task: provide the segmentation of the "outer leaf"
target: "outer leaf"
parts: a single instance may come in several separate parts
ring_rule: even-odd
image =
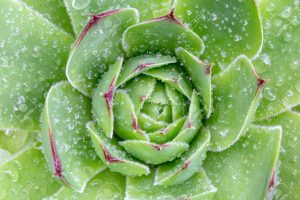
[[[146,141],[132,140],[126,140],[128,141],[124,141],[120,142],[120,144],[124,149],[135,157],[145,162],[145,163],[157,165],[165,162],[174,160],[175,158],[180,156],[182,153],[188,149],[189,145],[185,143],[181,142],[171,142],[163,144],[159,144],[151,143]]]
[[[44,111],[42,117],[42,136],[44,151],[51,171],[61,182],[74,189],[82,193],[88,181],[100,171],[104,169],[104,165],[102,163],[97,157],[93,149],[85,127],[86,123],[91,120],[91,108],[89,100],[77,91],[67,82],[61,82],[51,88],[47,96]]]
[[[148,135],[147,136],[141,128],[140,128],[138,120],[136,114],[134,110],[134,106],[130,98],[127,93],[123,90],[116,90],[115,95],[113,110],[115,118],[114,121],[114,129],[116,134],[121,138],[125,140],[127,139],[148,140],[149,140]]]
[[[121,72],[120,76],[117,82],[117,86],[118,86],[124,83],[130,79],[147,70],[165,65],[176,62],[176,58],[168,56],[150,55],[142,55],[140,56],[134,57],[129,59],[124,65]]]
[[[44,1],[28,0],[21,0],[24,2],[42,14],[43,14],[43,16],[47,18],[55,24],[57,24],[60,28],[73,35],[74,33],[72,27],[71,22],[65,7],[63,0],[48,0]]]
[[[128,177],[127,179],[126,196],[126,200],[132,199],[137,200],[145,200],[143,199],[152,200],[162,199],[167,200],[181,199],[198,200],[208,200],[213,199],[216,189],[211,183],[203,169],[202,170],[194,175],[194,176],[183,183],[175,186],[167,186],[163,187],[154,185],[154,173],[152,173],[148,176],[139,177],[135,178]]]
[[[204,168],[212,182],[218,189],[218,190],[213,200],[221,200],[226,199],[231,200],[242,199],[253,200],[266,199],[269,182],[272,182],[272,174],[276,167],[276,162],[278,159],[281,140],[281,127],[270,127],[266,128],[258,127],[251,127],[247,136],[242,138],[232,147],[222,152],[214,153],[208,153],[207,158],[204,162]]]
[[[92,106],[94,117],[97,121],[99,125],[105,132],[106,136],[112,138],[113,136],[113,121],[114,117],[113,112],[113,103],[114,93],[116,82],[120,73],[123,61],[123,58],[121,58],[117,60],[115,64],[111,65],[108,71],[103,76],[93,96],[93,104]]]
[[[173,185],[181,183],[188,180],[191,177],[197,172],[199,171],[203,161],[206,155],[207,148],[209,144],[210,139],[210,135],[209,131],[204,128],[193,141],[190,146],[187,152],[186,152],[179,158],[173,162],[158,166],[155,177],[155,185]]]
[[[141,19],[143,21],[152,19],[168,13],[171,7],[171,1],[167,0],[146,0],[148,1],[140,0],[100,0],[102,1],[96,0],[64,0],[68,9],[68,11],[71,17],[75,31],[78,34],[87,23],[87,19],[92,15],[101,13],[110,10],[114,10],[116,9],[129,7],[136,8],[140,11]]]
[[[146,53],[161,53],[169,55],[175,55],[175,49],[179,47],[183,47],[190,51],[198,56],[204,51],[204,45],[201,39],[197,35],[182,24],[176,19],[174,15],[174,11],[173,10],[166,16],[155,19],[151,21],[144,22],[130,27],[126,30],[123,36],[123,47],[126,52],[131,56]],[[166,32],[166,27],[169,29]]]
[[[136,10],[127,8],[129,9],[124,9],[116,10],[104,13],[98,15],[94,15],[77,40],[70,54],[66,71],[67,77],[70,83],[81,92],[90,97],[100,78],[102,73],[106,71],[108,65],[115,63],[116,59],[124,54],[123,53],[121,43],[122,34],[128,26],[132,25],[138,22],[138,14]]]
[[[205,40],[206,50],[202,58],[222,68],[225,67],[235,59],[239,55],[243,54],[251,58],[256,56],[260,51],[262,44],[262,29],[259,15],[254,1],[244,0],[235,1],[231,0],[209,0],[211,1],[203,0],[178,0],[175,8],[176,14],[183,22],[188,24],[191,29]]]
[[[44,93],[47,92],[52,84],[64,78],[64,68],[69,48],[73,38],[21,2],[13,0],[0,0],[0,24],[1,28],[0,35],[0,106],[0,125],[1,129],[12,129],[35,130],[39,129],[38,123],[42,105],[44,102]]]
[[[47,169],[47,165],[43,155],[40,149],[40,145],[34,144],[33,145],[29,145],[24,148],[0,166],[0,174],[1,184],[0,193],[2,199],[42,199],[47,196],[53,194],[57,189],[58,191],[60,185],[51,177],[51,175]]]
[[[256,114],[256,119],[259,120],[273,116],[290,109],[292,107],[300,103],[300,81],[299,77],[300,71],[300,53],[299,49],[300,43],[300,39],[299,35],[300,29],[299,17],[300,7],[298,1],[290,0],[281,1],[279,0],[264,0],[261,6],[264,30],[264,46],[261,57],[255,61],[255,65],[259,67],[261,76],[270,80],[270,82],[264,91],[264,97],[261,104]]]
[[[84,193],[79,193],[71,189],[64,187],[60,189],[57,193],[53,195],[49,198],[46,199],[50,200],[64,200],[68,199],[85,200],[89,199],[110,200],[117,200],[124,199],[125,195],[125,177],[117,173],[112,173],[108,170],[104,170],[106,171],[101,172],[88,183]]]
[[[211,66],[202,62],[198,58],[191,54],[189,52],[182,48],[177,48],[176,52],[178,56],[181,60],[189,75],[194,86],[200,94],[202,98],[205,114],[206,112],[206,118],[209,118],[211,114],[212,110],[212,99],[211,78]]]
[[[300,160],[299,162],[300,151],[299,147],[300,143],[299,141],[300,135],[300,114],[293,112],[289,111],[273,118],[265,121],[259,122],[260,124],[267,125],[281,125],[283,130],[282,141],[282,153],[280,154],[280,158],[279,175],[278,173],[279,178],[278,180],[274,180],[272,185],[274,188],[276,183],[275,195],[274,199],[300,199]]]
[[[125,151],[119,146],[118,141],[114,138],[110,139],[104,136],[103,132],[99,129],[98,129],[94,123],[91,122],[87,124],[87,125],[94,147],[98,155],[105,164],[113,171],[122,173],[123,175],[134,176],[138,176],[147,174],[150,172],[148,167],[147,166],[135,161],[130,157],[128,156],[126,151]]]
[[[211,145],[210,150],[215,151],[221,151],[234,144],[247,129],[253,118],[257,107],[261,89],[265,82],[256,75],[255,70],[248,58],[244,56],[240,56],[222,73],[213,79],[213,84],[216,85],[213,91],[214,112],[210,118],[205,123],[211,133]]]

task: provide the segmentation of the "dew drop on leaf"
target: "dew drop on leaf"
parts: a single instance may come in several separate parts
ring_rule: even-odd
[[[276,98],[276,96],[275,96],[270,88],[266,87],[264,90],[263,94],[264,98],[270,101],[274,101]]]
[[[89,0],[73,0],[72,3],[72,7],[76,10],[81,10],[85,8],[89,5],[91,1]]]

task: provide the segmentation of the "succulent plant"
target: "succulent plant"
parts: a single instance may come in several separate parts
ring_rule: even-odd
[[[49,0],[45,1],[23,0],[0,0],[0,134],[0,199],[161,199],[165,200],[182,199],[254,199],[288,199],[295,200],[300,198],[300,163],[299,156],[300,116],[299,112],[300,94],[300,24],[300,2],[296,0],[222,0],[148,0]]]

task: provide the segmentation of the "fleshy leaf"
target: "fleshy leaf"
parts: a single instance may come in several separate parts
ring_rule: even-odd
[[[235,1],[229,0],[209,0],[211,1],[203,0],[177,0],[175,11],[175,15],[179,17],[185,23],[204,40],[206,47],[205,53],[202,58],[221,68],[225,67],[233,61],[239,55],[243,54],[250,58],[255,57],[259,52],[262,46],[262,40],[263,42],[261,22],[258,11],[254,1],[244,0]]]
[[[136,161],[132,160],[128,154],[127,156],[127,152],[122,149],[115,138],[107,138],[104,134],[100,129],[96,127],[95,123],[91,122],[87,124],[87,125],[94,147],[98,155],[105,164],[109,167],[111,171],[118,172],[122,173],[123,175],[132,176],[138,176],[147,174],[150,172],[148,167]]]
[[[181,184],[174,186],[167,186],[163,187],[159,185],[154,185],[154,171],[148,176],[139,177],[135,178],[129,177],[127,179],[126,195],[126,199],[145,200],[143,199],[152,200],[162,199],[171,200],[175,199],[204,200],[212,200],[217,190],[211,183],[203,169],[197,173],[185,182]]]
[[[168,123],[162,121],[158,121],[143,113],[139,113],[137,117],[138,119],[138,123],[141,129],[147,132],[152,132],[157,131],[168,126]]]
[[[82,32],[75,43],[68,60],[66,72],[68,80],[72,85],[74,87],[87,96],[92,96],[92,91],[96,86],[101,76],[106,70],[109,65],[115,63],[116,59],[124,54],[123,53],[121,45],[122,35],[126,28],[138,22],[138,15],[136,10],[128,8],[108,12],[93,16],[88,24]]]
[[[130,79],[134,77],[147,70],[165,65],[176,62],[176,58],[168,56],[148,55],[142,55],[140,56],[134,57],[129,59],[124,65],[120,74],[120,76],[117,82],[117,86],[118,86],[124,83]]]
[[[88,183],[84,193],[79,193],[71,189],[65,187],[60,189],[59,191],[47,199],[48,200],[64,200],[68,199],[85,200],[93,199],[102,200],[111,200],[124,199],[125,195],[125,177],[120,174],[116,173],[113,173],[108,170],[105,170],[96,176]]]
[[[171,142],[163,144],[157,144],[145,141],[133,140],[126,140],[128,141],[124,141],[120,142],[120,144],[124,149],[135,157],[145,162],[145,163],[157,165],[165,162],[174,160],[175,158],[179,156],[185,151],[188,149],[189,145],[185,143],[181,142]]]
[[[115,93],[114,103],[113,107],[114,119],[114,129],[116,134],[121,138],[125,140],[128,139],[147,140],[148,142],[149,138],[148,137],[140,127],[138,121],[136,114],[134,110],[134,106],[130,98],[127,93],[123,90],[116,90]]]
[[[168,123],[172,122],[172,109],[170,105],[165,105],[150,103],[146,102],[143,106],[142,110],[140,111],[143,113],[158,121],[163,121]]]
[[[183,47],[198,56],[204,51],[204,45],[200,37],[186,27],[179,21],[175,18],[174,13],[174,9],[168,15],[149,21],[140,23],[132,26],[128,28],[125,32],[123,36],[123,47],[129,56],[139,55],[145,53],[160,53],[168,55],[175,55],[175,49],[179,47]],[[166,27],[168,28],[166,32]]]
[[[206,116],[206,118],[209,118],[211,114],[212,110],[212,99],[211,78],[211,66],[199,60],[198,58],[182,48],[179,48],[175,51],[182,62],[188,73],[194,86],[200,94],[202,98],[204,109]]]
[[[96,0],[64,0],[68,9],[69,14],[71,17],[75,31],[78,34],[87,23],[87,19],[92,15],[101,13],[110,10],[114,10],[116,9],[130,7],[138,9],[140,12],[142,22],[143,21],[152,19],[168,13],[171,7],[171,1],[167,0],[146,0],[148,1],[140,0],[100,0],[102,1]]]
[[[181,183],[187,180],[191,177],[197,172],[201,169],[202,163],[206,155],[207,148],[209,144],[210,138],[210,134],[207,129],[203,128],[198,134],[191,144],[187,152],[186,152],[179,158],[173,162],[161,165],[157,167],[155,178],[155,185],[173,185]]]
[[[300,30],[299,15],[300,9],[300,5],[297,1],[291,0],[286,0],[282,1],[278,0],[264,0],[260,7],[264,30],[264,45],[262,51],[261,56],[254,61],[254,63],[262,77],[271,80],[263,92],[264,99],[263,97],[261,104],[256,113],[256,120],[261,120],[278,114],[290,109],[300,103],[300,52],[299,48],[300,44],[300,38],[299,34]]]
[[[127,83],[123,89],[126,91],[133,103],[135,112],[138,113],[146,100],[147,100],[152,93],[155,87],[156,81],[154,78],[145,76],[140,76]]]
[[[202,112],[200,108],[200,105],[198,100],[197,93],[194,91],[192,96],[188,114],[185,121],[183,126],[179,133],[174,140],[174,141],[179,142],[183,142],[190,143],[196,135],[198,132],[202,124],[201,120],[202,118]]]
[[[178,119],[172,123],[167,126],[167,127],[155,132],[151,133],[149,133],[149,137],[151,142],[159,144],[162,144],[166,142],[170,141],[177,136],[181,129],[184,124],[185,120],[186,117],[181,117],[183,118]]]
[[[248,58],[244,56],[240,56],[224,71],[213,79],[213,83],[215,87],[213,90],[213,105],[214,111],[211,117],[205,121],[205,124],[211,132],[211,143],[210,150],[215,151],[221,151],[234,144],[247,129],[253,118],[260,98],[260,92],[265,82],[256,75],[255,70]]]
[[[299,163],[300,151],[299,147],[300,143],[299,141],[300,135],[300,114],[295,112],[288,111],[277,116],[273,118],[260,122],[258,124],[270,126],[269,125],[275,126],[280,125],[283,131],[282,140],[282,151],[280,155],[280,160],[279,171],[278,175],[280,179],[273,181],[272,190],[275,186],[275,193],[274,198],[275,200],[286,199],[299,199],[300,197],[300,162]]]
[[[182,67],[179,66],[175,64],[171,65],[146,71],[146,72],[143,73],[147,75],[162,80],[160,81],[164,82],[170,86],[177,89],[179,92],[183,94],[190,99],[192,95],[192,85],[188,78],[186,77]]]
[[[61,82],[51,88],[47,96],[44,111],[42,114],[42,132],[41,132],[44,150],[50,169],[54,176],[58,178],[61,182],[77,191],[82,193],[88,181],[104,168],[104,166],[93,150],[92,145],[85,126],[87,122],[91,120],[91,109],[90,100],[77,91],[67,82]]]
[[[183,95],[173,88],[167,85],[166,86],[166,93],[170,101],[172,108],[172,117],[173,121],[175,121],[183,116],[184,116],[187,114],[188,110],[188,101]]]
[[[35,134],[33,133],[21,131],[0,131],[0,148],[4,149],[14,154],[15,153],[22,149],[27,143],[30,139],[31,135]]]
[[[24,130],[39,130],[39,118],[45,98],[44,93],[48,91],[52,84],[66,78],[64,72],[70,45],[74,38],[63,31],[20,1],[14,1],[0,0],[0,24],[1,28],[0,37],[0,83],[1,87],[0,92],[0,129],[8,129],[13,130],[17,129]]]
[[[59,189],[60,185],[52,178],[50,173],[47,168],[47,164],[45,160],[44,156],[40,149],[40,144],[32,144],[26,146],[16,154],[11,157],[7,162],[0,164],[0,174],[1,184],[0,193],[2,199],[42,199],[52,194]]]
[[[49,0],[45,1],[27,0],[21,0],[31,7],[35,10],[39,12],[45,17],[61,28],[67,32],[72,35],[74,34],[71,23],[70,18],[67,13],[65,5],[63,0]]]
[[[146,101],[147,102],[149,102],[155,104],[165,105],[169,104],[168,96],[166,95],[165,84],[160,83],[162,82],[157,82],[157,83],[154,90],[150,96]]]
[[[123,60],[123,58],[121,58],[116,61],[116,63],[110,66],[108,71],[104,74],[97,87],[93,96],[93,102],[92,107],[94,116],[97,121],[99,125],[104,131],[107,137],[113,138],[113,122],[114,118],[113,111],[113,101],[116,82],[120,72],[122,66]]]
[[[279,154],[281,139],[281,127],[251,127],[246,136],[242,138],[230,148],[222,152],[209,152],[204,162],[204,168],[212,182],[218,190],[214,198],[216,200],[230,199],[234,200],[239,199],[247,199],[251,200],[266,199],[269,185],[272,180],[272,175],[276,167]]]

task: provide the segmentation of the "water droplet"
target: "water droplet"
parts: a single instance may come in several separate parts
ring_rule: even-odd
[[[300,63],[299,60],[297,60],[297,59],[293,61],[290,65],[290,69],[295,70],[297,69]]]
[[[85,8],[90,4],[91,0],[73,0],[72,3],[72,7],[76,10],[81,10]]]
[[[186,14],[187,12],[187,15],[191,15],[192,13],[192,11],[191,10],[187,10]]]
[[[12,167],[12,168],[5,170],[4,173],[8,176],[9,176],[12,182],[17,182],[17,181],[19,177],[19,173],[17,168],[16,167]]]
[[[274,101],[276,98],[276,97],[272,92],[270,88],[266,87],[264,90],[263,97],[264,95],[264,98],[270,101]]]
[[[282,11],[281,16],[281,17],[285,18],[289,18],[290,17],[292,12],[292,8],[290,7],[288,7]]]
[[[33,52],[32,56],[35,57],[39,57],[41,54],[40,47],[38,46],[34,46],[33,51]]]
[[[266,6],[266,11],[270,12],[274,10],[275,6],[275,4],[273,3],[271,3]]]

